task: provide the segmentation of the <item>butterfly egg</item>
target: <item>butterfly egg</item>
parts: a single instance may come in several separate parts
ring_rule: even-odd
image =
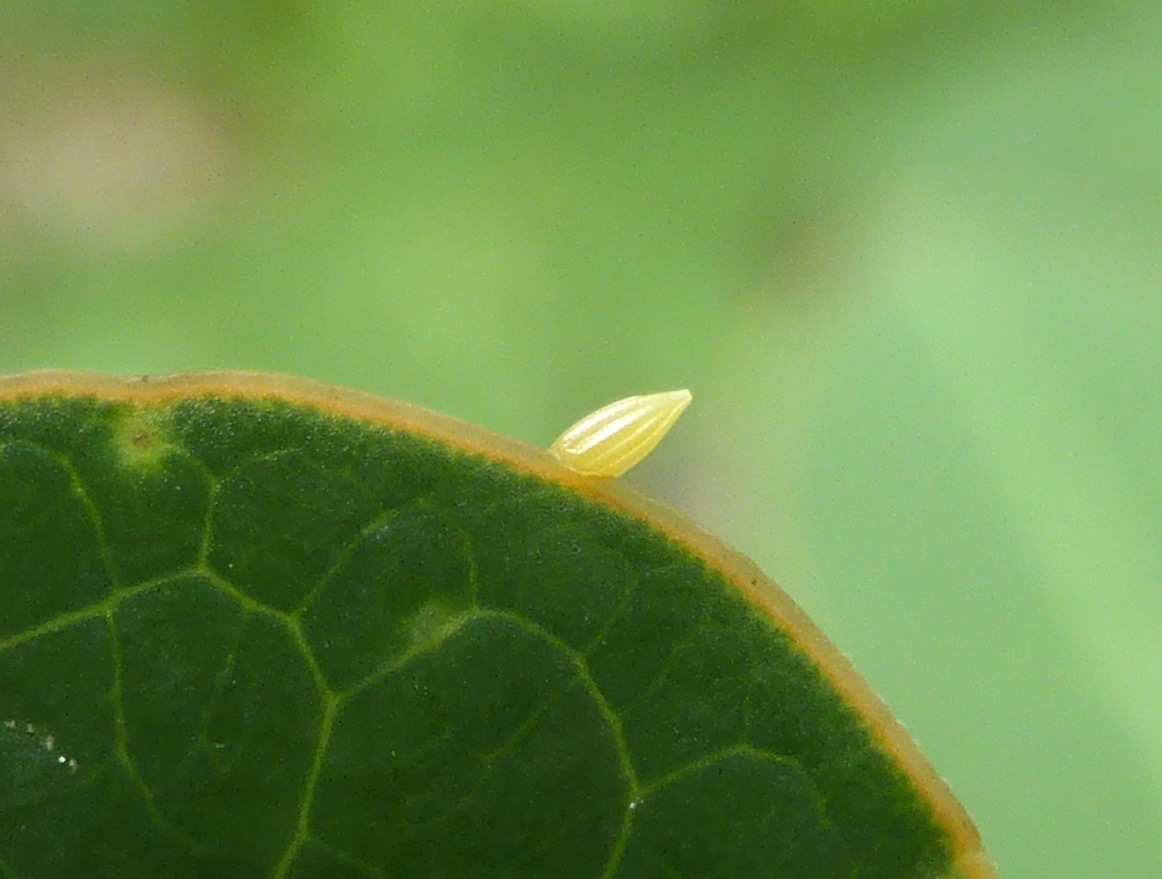
[[[646,457],[657,445],[692,401],[691,393],[684,389],[674,391],[628,397],[598,409],[581,419],[562,433],[550,448],[551,453],[568,468],[584,475],[614,477],[622,475]]]

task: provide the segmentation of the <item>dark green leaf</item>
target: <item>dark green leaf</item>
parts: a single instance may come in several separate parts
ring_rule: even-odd
[[[785,598],[727,551],[613,483],[568,474],[544,455],[412,409],[298,384],[233,375],[136,384],[46,374],[0,384],[0,876],[22,879],[316,877],[543,877],[555,879],[784,879],[925,879],[992,875],[966,817],[864,687]]]

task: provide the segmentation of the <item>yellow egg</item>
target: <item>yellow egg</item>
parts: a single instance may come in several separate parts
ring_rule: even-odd
[[[561,434],[549,449],[570,470],[586,475],[612,477],[622,475],[646,457],[658,444],[691,402],[693,396],[687,389],[628,397],[598,409],[581,419]]]

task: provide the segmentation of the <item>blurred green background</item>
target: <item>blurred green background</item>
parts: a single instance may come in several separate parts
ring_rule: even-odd
[[[581,0],[421,2],[0,0],[0,372],[59,367],[132,374],[232,367],[292,373],[401,398],[543,445],[578,415],[628,393],[690,386],[696,403],[658,453],[630,477],[751,555],[811,613],[894,708],[975,816],[1004,877],[1162,877],[1162,6],[1155,4],[833,1],[783,4],[713,0]]]

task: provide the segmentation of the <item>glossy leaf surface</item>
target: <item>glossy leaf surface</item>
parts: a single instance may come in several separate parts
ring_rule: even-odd
[[[0,382],[0,877],[239,877],[463,877],[915,879],[992,875],[968,820],[876,700],[783,595],[717,543],[617,485],[568,473],[547,455],[413,408],[298,382],[227,374],[137,383],[63,375],[28,376]]]

